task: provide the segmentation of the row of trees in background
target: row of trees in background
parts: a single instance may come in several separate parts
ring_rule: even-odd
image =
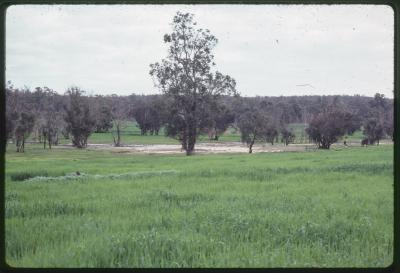
[[[325,107],[318,113],[313,116],[306,131],[312,140],[318,144],[320,148],[329,149],[331,144],[335,143],[346,134],[350,135],[361,128],[365,137],[361,144],[378,144],[381,139],[387,136],[394,140],[394,120],[393,103],[383,97],[385,95],[377,93],[374,98],[368,101],[368,107],[360,109],[353,109],[346,105],[336,96],[329,105]]]
[[[6,141],[13,140],[18,146],[18,151],[23,151],[23,145],[28,137],[33,133],[33,138],[49,147],[58,144],[60,136],[70,140],[77,149],[86,147],[89,136],[94,132],[101,133],[110,132],[113,137],[115,146],[120,146],[123,131],[129,120],[136,121],[143,135],[150,134],[158,134],[161,127],[165,125],[167,105],[167,101],[159,95],[139,96],[140,95],[120,96],[115,95],[107,96],[87,96],[84,90],[77,87],[71,87],[62,95],[47,87],[38,87],[32,91],[27,88],[19,89],[8,83],[6,90]]]
[[[321,148],[327,149],[345,135],[361,129],[365,137],[365,144],[378,144],[383,137],[394,138],[393,125],[393,100],[385,98],[380,94],[376,94],[374,98],[359,96],[310,96],[288,97],[256,97],[222,96],[198,111],[200,119],[196,134],[208,136],[209,140],[217,140],[230,127],[234,127],[240,132],[242,141],[248,144],[250,153],[254,144],[261,141],[273,144],[279,140],[287,145],[293,142],[295,138],[294,132],[287,126],[291,123],[307,123],[306,134]],[[121,146],[123,133],[129,121],[136,121],[142,135],[158,135],[162,127],[166,135],[181,140],[183,128],[182,116],[179,116],[173,102],[165,95],[99,96],[87,96],[83,90],[73,87],[62,95],[49,88],[21,89],[8,85],[6,89],[6,141],[13,140],[17,147],[17,151],[23,152],[26,140],[30,136],[43,144],[44,148],[58,145],[60,137],[68,138],[76,148],[86,148],[89,136],[94,132],[111,133],[115,146]],[[295,111],[286,111],[286,109],[298,109]]]

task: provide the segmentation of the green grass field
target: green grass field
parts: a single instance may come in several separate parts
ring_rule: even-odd
[[[10,266],[19,267],[387,267],[393,262],[393,145],[388,145],[349,148],[333,151],[211,155],[199,155],[188,157],[181,155],[144,155],[118,154],[107,151],[64,149],[43,150],[40,145],[27,145],[25,154],[15,153],[13,147],[6,155],[6,261]],[[77,171],[81,173],[79,177],[68,175]],[[48,176],[19,180],[37,175]]]

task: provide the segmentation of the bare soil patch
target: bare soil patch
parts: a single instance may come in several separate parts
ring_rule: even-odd
[[[186,152],[181,149],[181,145],[167,144],[148,144],[124,145],[120,147],[115,147],[110,144],[88,144],[86,150],[106,150],[115,153],[163,154],[183,154]],[[239,142],[227,142],[225,143],[200,143],[196,144],[195,153],[198,154],[207,154],[230,153],[248,153],[248,148],[246,145]],[[274,152],[297,151],[304,151],[316,146],[313,144],[290,144],[288,147],[280,144],[276,145],[267,144],[253,145],[253,153],[266,152]],[[66,145],[58,145],[64,147],[72,147],[72,145],[68,144]]]
[[[185,152],[180,145],[170,144],[136,144],[124,145],[120,147],[116,147],[111,144],[88,144],[86,150],[106,150],[115,153],[151,154],[184,154]],[[217,143],[209,142],[196,143],[195,154],[208,154],[231,153],[248,153],[248,149],[247,145],[240,142],[221,142]],[[282,144],[277,144],[273,145],[269,144],[255,144],[253,147],[253,153],[268,152],[289,152],[312,151],[317,150],[317,146],[314,144],[290,144],[286,146]],[[361,145],[357,143],[350,143],[347,147],[340,143],[336,143],[331,146],[334,150],[347,148],[348,147],[361,147]],[[72,144],[55,146],[53,147],[66,148],[72,148]],[[380,145],[392,144],[394,142],[383,140]]]

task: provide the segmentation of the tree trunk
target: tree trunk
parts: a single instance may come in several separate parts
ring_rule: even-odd
[[[181,146],[182,144],[181,148],[181,151],[186,151],[187,149],[187,134],[185,131],[184,133],[181,140]]]
[[[17,136],[16,141],[16,149],[17,147],[16,152],[19,152],[20,144],[20,140]]]
[[[83,137],[80,139],[73,139],[73,145],[78,148],[81,149],[86,147],[87,143],[87,138]]]
[[[16,138],[16,142],[17,152],[24,152],[24,144],[25,140],[23,136],[17,136]]]
[[[196,141],[196,127],[192,125],[189,125],[188,132],[187,145],[186,154],[187,156],[192,155],[194,154],[194,150]]]
[[[119,147],[120,146],[121,138],[121,133],[119,128],[118,127],[117,134],[117,146]]]
[[[48,138],[49,149],[51,149],[52,142],[51,133],[50,135],[49,133]]]
[[[186,145],[183,141],[181,144],[182,144],[181,147],[181,152],[184,151],[186,151]]]
[[[187,149],[186,151],[186,155],[189,156],[193,155],[194,154],[194,150],[191,150]]]
[[[249,154],[253,153],[252,152],[252,148],[254,144],[255,140],[253,138],[251,142],[250,141],[249,150]]]
[[[120,126],[118,124],[117,126],[117,143],[116,141],[115,146],[119,147],[120,145],[121,137],[120,133],[121,134],[120,130]]]
[[[196,139],[195,136],[191,135],[190,134],[187,145],[186,154],[187,156],[195,154],[194,153],[194,151]]]
[[[319,146],[319,149],[330,149],[330,145],[332,144],[329,143],[321,142]]]

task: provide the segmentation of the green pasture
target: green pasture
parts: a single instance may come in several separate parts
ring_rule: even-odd
[[[134,155],[108,151],[80,150],[69,148],[42,149],[41,145],[29,144],[24,154],[14,152],[13,147],[6,152],[5,219],[6,262],[12,267],[386,267],[392,263],[393,249],[393,145],[344,148],[339,150],[299,152],[244,154],[198,155],[187,157],[183,155]]]

